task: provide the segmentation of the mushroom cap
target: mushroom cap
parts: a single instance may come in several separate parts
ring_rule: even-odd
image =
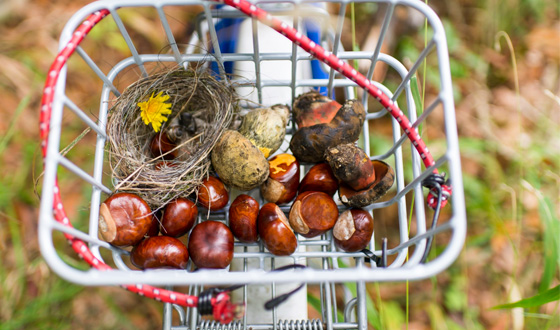
[[[340,183],[339,192],[339,197],[343,204],[349,207],[355,207],[357,208],[364,207],[371,204],[379,199],[386,194],[393,184],[395,175],[392,167],[384,161],[376,160],[371,160],[374,167],[376,179],[374,183],[367,189],[356,191],[351,188],[343,182]]]

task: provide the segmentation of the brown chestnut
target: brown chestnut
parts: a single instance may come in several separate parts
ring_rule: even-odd
[[[296,236],[289,223],[285,215],[278,205],[271,203],[267,203],[260,210],[257,221],[257,226],[259,235],[265,247],[273,254],[279,256],[288,256],[295,252],[298,244]]]
[[[161,209],[159,210],[154,212],[152,216],[152,221],[150,227],[144,236],[148,237],[157,236],[159,235],[161,218],[162,218],[162,211]]]
[[[336,178],[345,183],[353,189],[357,191],[369,188],[374,182],[376,177],[373,164],[365,151],[351,143],[349,144],[343,144],[333,147],[327,149],[325,153],[325,158],[331,167]]]
[[[152,139],[150,143],[150,150],[151,156],[155,158],[159,157],[165,160],[172,160],[176,158],[177,154],[176,145],[168,137],[166,133],[160,132],[155,135]]]
[[[333,229],[333,236],[335,245],[342,250],[346,252],[356,252],[366,248],[370,241],[373,233],[373,218],[368,211],[360,209],[350,209],[341,213]]]
[[[241,194],[233,201],[229,209],[229,226],[234,236],[242,242],[250,243],[258,241],[257,223],[257,219],[259,211],[259,204],[255,199],[250,196],[245,194]]]
[[[98,221],[99,234],[102,239],[116,246],[127,246],[134,245],[141,241],[149,229],[152,224],[153,219],[151,210],[147,203],[139,196],[131,193],[116,193],[103,202],[100,207],[99,214],[99,223]]]
[[[160,161],[154,164],[154,169],[157,170],[165,170],[173,167],[177,167],[178,165],[178,163],[173,161],[165,160],[161,161]]]
[[[323,192],[312,191],[308,191],[298,195],[290,210],[289,217],[290,224],[295,231],[305,237],[309,238],[317,236],[322,234],[329,230],[334,226],[339,214],[337,206],[332,197]]]
[[[227,226],[221,222],[211,220],[207,220],[196,225],[193,229],[189,237],[188,248],[191,259],[198,268],[206,268],[219,269],[226,268],[231,262],[233,258],[234,242],[233,234]]]
[[[174,237],[179,237],[185,235],[194,226],[198,213],[198,209],[195,203],[186,198],[177,198],[166,205],[161,221],[161,231],[162,235]]]
[[[329,195],[329,196],[333,196],[338,189],[338,181],[334,175],[330,166],[326,163],[322,162],[315,165],[311,167],[302,180],[299,186],[298,190],[300,194],[306,191],[321,191]]]
[[[264,199],[271,203],[281,204],[288,203],[294,199],[297,193],[299,182],[300,173],[299,168],[299,163],[293,155],[284,153],[276,155],[269,160],[269,177],[261,187],[261,193]]]
[[[339,196],[342,203],[349,207],[355,207],[360,208],[371,204],[386,194],[387,192],[392,186],[394,182],[394,171],[391,166],[384,162],[379,160],[373,160],[372,162],[376,175],[376,179],[372,185],[367,189],[356,191],[344,183],[340,183],[339,192]]]
[[[202,185],[199,187],[197,195],[199,204],[207,209],[214,211],[219,210],[225,207],[229,200],[229,195],[227,190],[225,186],[222,181],[217,178],[213,176],[209,176],[208,178],[203,180]]]
[[[186,246],[179,240],[175,238],[166,236],[154,236],[145,239],[133,248],[130,255],[132,264],[141,269],[158,268],[170,268],[185,269],[189,258],[189,254]]]

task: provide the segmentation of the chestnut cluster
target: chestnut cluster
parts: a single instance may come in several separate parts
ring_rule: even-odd
[[[242,242],[253,243],[260,239],[265,247],[274,255],[284,256],[293,254],[298,246],[297,234],[307,238],[315,237],[332,230],[335,245],[343,251],[354,252],[367,247],[373,232],[373,219],[370,213],[361,209],[383,196],[394,183],[394,170],[385,162],[371,159],[363,150],[355,146],[365,120],[365,110],[357,100],[349,100],[342,105],[316,92],[309,92],[299,96],[293,104],[293,115],[298,128],[289,143],[292,154],[282,153],[266,159],[277,150],[284,137],[289,110],[285,105],[254,111],[243,123],[243,131],[225,131],[212,152],[212,165],[219,177],[209,176],[200,185],[192,199],[179,197],[155,212],[139,196],[129,193],[114,193],[100,207],[99,234],[102,239],[116,246],[131,247],[131,262],[140,269],[167,267],[185,269],[189,258],[199,268],[226,268],[233,259],[234,237]],[[255,199],[243,193],[233,200],[228,210],[229,226],[219,221],[206,220],[195,225],[198,214],[198,205],[210,211],[222,210],[229,204],[228,185],[241,190],[249,190],[258,187],[266,203],[261,207]],[[162,159],[156,166],[174,166],[173,160],[178,158],[176,140],[165,134],[157,134],[149,144],[151,156]],[[341,213],[333,197],[337,191],[341,202],[349,209]],[[300,164],[313,164],[300,181]],[[287,216],[279,206],[292,203]]]
[[[190,199],[181,197],[174,199],[157,212],[153,212],[146,202],[140,196],[130,193],[115,193],[102,203],[100,207],[99,226],[99,236],[106,241],[116,246],[123,247],[132,247],[130,254],[132,264],[140,269],[157,268],[169,268],[186,269],[189,257],[198,268],[225,268],[231,263],[233,256],[234,237],[231,231],[224,223],[217,221],[205,221],[195,225],[198,214],[198,208],[196,203]],[[216,177],[208,177],[199,188],[197,196],[199,205],[210,210],[218,210],[225,207],[229,200],[227,189]],[[187,246],[181,240],[190,232]]]

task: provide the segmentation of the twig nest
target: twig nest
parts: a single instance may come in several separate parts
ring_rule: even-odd
[[[107,148],[115,190],[135,193],[139,195],[150,205],[155,208],[161,207],[177,197],[185,197],[194,192],[208,174],[211,163],[210,152],[225,129],[229,128],[233,118],[238,112],[238,99],[232,87],[225,82],[216,80],[211,74],[190,69],[175,68],[146,77],[129,86],[117,100],[111,109],[107,126],[108,144]],[[172,148],[154,152],[154,139],[163,140],[155,135],[165,136],[166,146]],[[164,159],[167,166],[162,166]]]

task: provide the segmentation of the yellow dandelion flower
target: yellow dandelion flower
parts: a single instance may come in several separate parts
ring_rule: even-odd
[[[154,92],[147,101],[143,102],[139,102],[137,105],[141,108],[141,117],[144,123],[148,126],[151,122],[153,128],[155,132],[159,132],[163,122],[167,121],[168,119],[166,116],[172,113],[171,107],[171,103],[164,103],[170,98],[168,94],[163,96],[161,91],[157,96],[154,97]]]

